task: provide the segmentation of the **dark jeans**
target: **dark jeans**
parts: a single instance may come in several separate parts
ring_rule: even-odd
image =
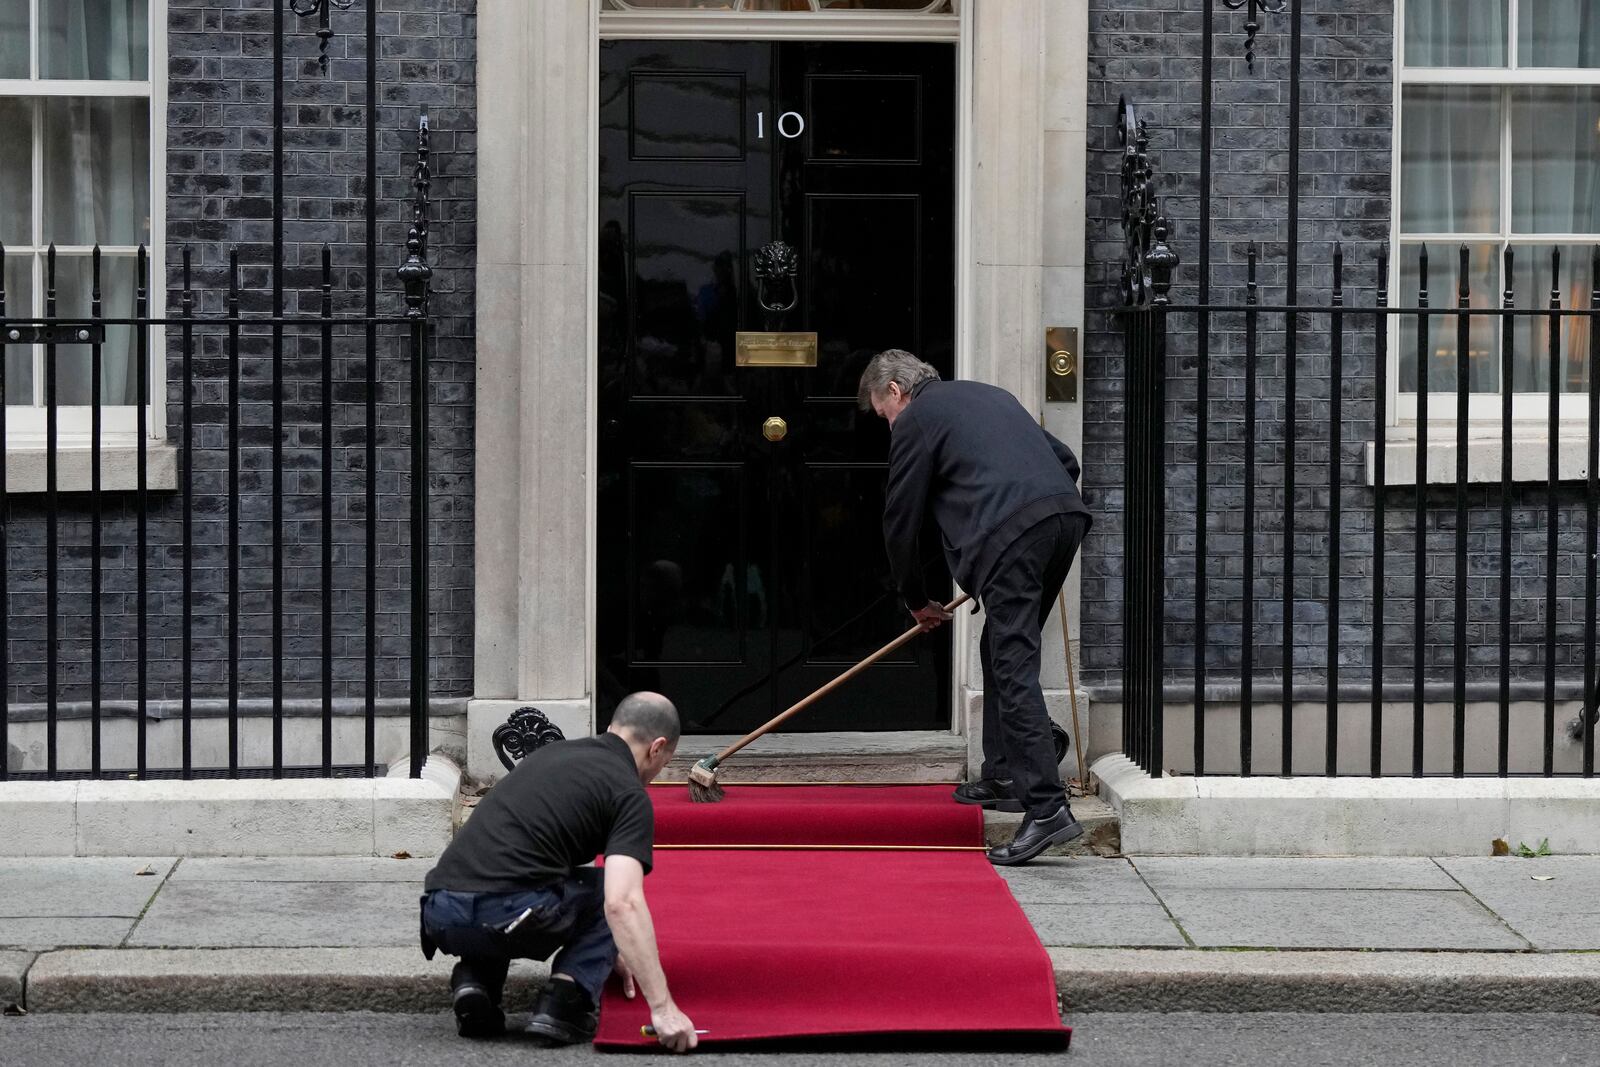
[[[566,881],[551,887],[508,893],[466,893],[435,889],[422,897],[422,928],[438,949],[461,958],[452,975],[452,989],[468,980],[483,984],[498,1005],[511,959],[523,958],[543,960],[555,953],[550,972],[569,975],[598,1004],[601,991],[614,966],[617,951],[604,915],[603,872],[596,868],[580,868]],[[532,912],[508,934],[504,928],[530,908]]]
[[[1064,802],[1065,790],[1057,765],[1048,714],[1039,681],[1041,662],[1041,633],[1090,524],[1082,515],[1057,515],[1029,528],[1002,552],[979,595],[986,616],[979,649],[983,675],[983,778],[1013,778],[1015,793],[1030,816],[1051,815]]]

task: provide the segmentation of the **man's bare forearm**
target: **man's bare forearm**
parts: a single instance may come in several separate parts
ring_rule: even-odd
[[[619,953],[633,975],[636,983],[653,1011],[672,1002],[665,975],[661,964],[651,916],[642,895],[628,898],[615,904],[607,903],[606,916]]]

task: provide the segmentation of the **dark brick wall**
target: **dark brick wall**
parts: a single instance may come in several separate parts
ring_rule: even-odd
[[[435,697],[470,695],[472,662],[472,433],[475,206],[475,0],[378,0],[378,243],[380,315],[403,310],[395,269],[403,257],[419,113],[428,112],[433,132],[431,427],[431,667]],[[222,312],[229,250],[238,250],[246,312],[271,311],[273,0],[170,0],[167,212],[168,312],[177,315],[181,255],[190,249],[200,312]],[[335,15],[327,75],[317,66],[314,25],[287,15],[285,177],[286,311],[318,314],[321,246],[331,246],[337,312],[365,312],[365,1]],[[289,699],[320,692],[322,353],[318,331],[290,327],[284,342],[285,692]],[[195,614],[196,697],[221,697],[226,674],[227,358],[223,331],[197,330],[195,357]],[[379,339],[379,689],[384,697],[406,694],[409,611],[410,374],[404,332],[385,326]],[[333,365],[334,441],[335,622],[338,693],[353,696],[362,692],[365,559],[365,338],[354,326],[335,336]],[[246,697],[266,697],[271,674],[271,332],[252,328],[241,341],[243,673]],[[44,509],[41,497],[11,498],[11,701],[40,701],[44,682]],[[181,685],[181,495],[152,493],[149,526],[150,697],[175,698]],[[126,701],[134,695],[136,602],[133,493],[105,497],[105,696]],[[87,698],[89,575],[87,499],[65,496],[61,524],[62,701]],[[170,330],[167,363],[168,439],[182,440],[182,350],[178,330]]]
[[[1305,687],[1326,681],[1328,626],[1337,624],[1343,679],[1353,695],[1370,683],[1375,494],[1365,483],[1365,445],[1374,438],[1375,349],[1372,319],[1347,317],[1344,338],[1343,434],[1336,446],[1330,440],[1330,318],[1319,314],[1298,322],[1292,638],[1296,683]],[[1393,5],[1386,0],[1312,0],[1305,5],[1301,82],[1300,301],[1328,304],[1333,242],[1344,243],[1346,304],[1373,305],[1377,258],[1388,242],[1392,159]],[[1122,254],[1117,100],[1126,93],[1149,123],[1153,162],[1181,264],[1173,301],[1194,301],[1199,259],[1201,0],[1091,0],[1088,307],[1115,307]],[[1242,304],[1248,246],[1260,245],[1262,303],[1281,303],[1285,297],[1289,136],[1287,15],[1265,16],[1254,73],[1244,64],[1244,16],[1217,5],[1212,208],[1212,301]],[[1211,319],[1205,646],[1209,684],[1238,685],[1243,637],[1243,437],[1246,419],[1243,316],[1225,315]],[[1083,557],[1083,653],[1088,684],[1114,692],[1121,660],[1124,358],[1113,318],[1091,312],[1086,350],[1085,449],[1095,486],[1096,526]],[[1170,683],[1192,684],[1195,626],[1197,316],[1173,315],[1169,330],[1166,655]],[[1254,657],[1258,686],[1282,678],[1285,481],[1285,316],[1260,316]],[[1525,484],[1515,493],[1512,664],[1516,680],[1543,683],[1546,490]],[[1476,487],[1469,493],[1469,680],[1489,685],[1498,677],[1499,489]],[[1417,524],[1412,490],[1386,493],[1386,676],[1397,688],[1413,679]],[[1454,662],[1455,494],[1447,487],[1427,492],[1424,678],[1448,685]],[[1559,511],[1557,660],[1563,691],[1582,678],[1584,519],[1577,489],[1565,488]],[[1341,500],[1340,613],[1335,621],[1328,610],[1331,493]],[[1447,277],[1434,293],[1453,300],[1453,258],[1441,247]]]

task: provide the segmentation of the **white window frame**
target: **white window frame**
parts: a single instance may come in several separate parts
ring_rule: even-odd
[[[1522,86],[1565,88],[1600,85],[1600,69],[1542,67],[1518,68],[1520,0],[1508,0],[1507,65],[1502,67],[1408,67],[1405,62],[1405,0],[1396,0],[1394,28],[1393,156],[1391,198],[1391,306],[1414,306],[1414,294],[1397,290],[1401,258],[1407,246],[1425,242],[1437,267],[1437,286],[1430,277],[1430,291],[1445,295],[1437,304],[1440,317],[1451,316],[1455,302],[1457,250],[1462,243],[1521,247],[1545,245],[1574,245],[1586,261],[1600,234],[1516,234],[1512,230],[1511,88]],[[1409,86],[1496,86],[1503,91],[1500,207],[1501,231],[1480,234],[1403,232],[1401,227],[1404,90]],[[1547,447],[1549,408],[1548,392],[1515,392],[1512,407],[1514,442]],[[1416,427],[1419,394],[1399,390],[1400,341],[1397,318],[1391,318],[1389,354],[1389,408],[1392,426]],[[1469,394],[1468,409],[1473,436],[1501,436],[1502,398],[1498,391]],[[1587,433],[1587,393],[1563,393],[1558,408],[1562,437]],[[1429,390],[1429,425],[1455,426],[1457,411],[1456,392]],[[1500,290],[1492,293],[1491,307],[1500,307]],[[1519,294],[1519,308],[1536,306]]]
[[[56,97],[142,98],[148,100],[150,220],[147,276],[150,319],[164,317],[167,286],[165,246],[166,216],[167,0],[148,0],[148,78],[144,80],[46,80],[40,78],[39,32],[41,8],[51,0],[30,0],[30,79],[0,79],[0,96],[38,99]],[[18,319],[43,313],[45,254],[50,235],[43,231],[43,123],[33,122],[31,236],[43,236],[45,244],[6,245],[7,256],[28,254],[32,261],[33,305],[23,312],[8,293],[7,314]],[[166,436],[166,355],[164,327],[151,326],[148,333],[149,391],[148,441],[163,441]],[[12,453],[47,449],[47,408],[41,404],[7,406],[6,450]],[[57,443],[59,451],[90,449],[92,409],[87,405],[57,405]],[[102,445],[108,449],[137,445],[137,405],[102,404]],[[101,245],[103,255],[134,259],[138,245]],[[68,253],[88,255],[94,246],[56,244],[58,256]],[[102,313],[111,319],[132,317],[133,308],[105,307]],[[35,397],[41,389],[41,354],[34,359]],[[88,315],[87,308],[62,308],[57,313],[64,316]]]

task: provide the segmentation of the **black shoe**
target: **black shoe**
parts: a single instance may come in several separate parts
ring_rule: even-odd
[[[1014,798],[1012,779],[989,779],[985,778],[959,785],[954,791],[954,799],[959,803],[979,806],[986,809],[1004,812],[1020,812],[1024,810],[1021,802]]]
[[[1010,866],[1025,864],[1053,845],[1070,841],[1082,835],[1084,829],[1073,817],[1069,806],[1064,804],[1055,813],[1042,818],[1026,817],[1011,843],[990,849],[987,856],[993,864]]]
[[[598,1008],[591,1003],[587,994],[572,981],[552,979],[544,988],[525,1027],[527,1033],[539,1037],[552,1044],[568,1045],[593,1041],[598,1025]]]
[[[458,1035],[469,1038],[484,1038],[501,1036],[504,1032],[505,1016],[500,1007],[495,1004],[488,990],[476,982],[465,982],[455,987],[452,992],[453,1009],[456,1016]]]

